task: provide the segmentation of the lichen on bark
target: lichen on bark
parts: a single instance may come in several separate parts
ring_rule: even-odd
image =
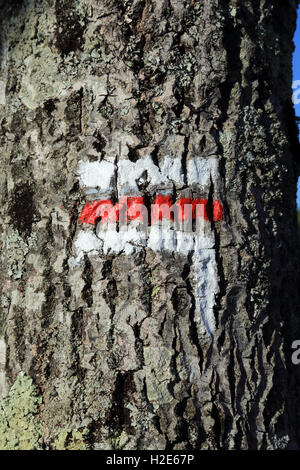
[[[0,401],[0,446],[1,450],[35,450],[42,449],[42,443],[41,439],[42,433],[42,426],[37,417],[39,407],[42,401],[42,397],[38,394],[31,378],[22,373],[20,373],[11,388],[7,397]]]

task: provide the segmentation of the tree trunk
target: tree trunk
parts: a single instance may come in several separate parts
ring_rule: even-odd
[[[5,449],[262,449],[299,448],[299,368],[291,362],[293,340],[299,339],[299,260],[295,194],[298,171],[298,139],[291,98],[293,36],[296,20],[297,0],[50,0],[2,2],[1,73],[0,81],[2,298],[0,325],[0,448]],[[105,233],[99,221],[85,218],[94,201],[120,202],[123,196],[142,197],[148,209],[159,196],[174,203],[181,199],[206,201],[201,233],[162,228],[158,239],[154,222],[145,229],[145,240],[140,240],[137,220],[131,220],[132,232],[123,233],[119,226]]]

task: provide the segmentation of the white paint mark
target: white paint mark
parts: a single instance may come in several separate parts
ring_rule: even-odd
[[[169,180],[175,183],[175,184],[182,185],[184,184],[184,175],[183,171],[181,158],[177,158],[165,157],[162,163],[161,167],[161,171],[163,180]]]
[[[98,254],[101,248],[101,242],[94,233],[86,231],[80,231],[76,239],[75,244],[76,253],[77,257],[72,261],[74,262],[70,264],[78,265],[83,258],[85,253]]]
[[[80,177],[81,182],[85,187],[90,188],[98,188],[102,192],[112,192],[112,180],[114,176],[115,169],[115,165],[113,163],[105,161],[97,162],[88,162],[80,161],[79,164],[78,173]]]
[[[147,188],[151,191],[167,189],[171,189],[174,183],[177,188],[184,186],[184,176],[181,158],[178,157],[174,158],[167,156],[162,160],[159,167],[155,164],[150,155],[133,162],[127,159],[122,159],[118,162],[117,167],[118,172],[117,179],[118,190],[119,196],[128,195],[133,195],[137,196],[140,192],[139,185],[147,184]],[[115,172],[115,165],[111,161],[91,162],[82,160],[79,162],[78,173],[81,184],[86,188],[86,194],[103,193],[108,193],[112,192],[112,182]],[[210,178],[217,181],[218,161],[215,157],[207,158],[190,158],[187,163],[187,176],[189,185],[196,184],[200,190],[206,189],[210,182]]]
[[[166,228],[160,227],[154,224],[150,229],[148,244],[148,248],[152,249],[154,251],[160,251],[160,252],[164,251],[177,252],[177,239],[175,230],[170,230]]]
[[[188,160],[187,165],[187,175],[188,185],[197,184],[201,188],[207,187],[210,183],[210,177],[213,181],[217,181],[218,169],[218,159],[214,157],[208,158],[193,158]]]
[[[218,292],[218,285],[217,268],[215,256],[215,250],[207,249],[198,249],[194,251],[193,260],[193,268],[195,288],[196,314],[198,313],[198,315],[195,319],[199,326],[200,332],[202,334],[206,332],[211,336],[214,334],[216,327],[214,312],[215,298]]]
[[[158,167],[154,163],[151,157],[150,156],[140,159],[136,162],[132,162],[129,160],[120,160],[118,163],[118,188],[119,194],[130,194],[133,192],[138,195],[139,190],[137,182],[145,183],[147,180],[151,187],[158,186],[162,184],[162,176]]]
[[[120,160],[118,163],[118,190],[121,195],[133,193],[137,195],[139,192],[138,183],[149,183],[149,189],[154,189],[155,187],[164,188],[171,188],[173,183],[180,188],[184,183],[184,177],[181,159],[177,158],[165,157],[159,167],[155,165],[151,157],[150,156],[140,159],[136,162],[132,162],[128,160]],[[218,159],[213,157],[207,159],[198,157],[189,159],[187,166],[188,185],[197,184],[200,189],[205,189],[210,183],[210,177],[213,181],[217,181],[218,167]]]
[[[156,187],[163,188],[172,188],[173,183],[177,186],[181,187],[184,183],[184,178],[181,160],[180,158],[165,157],[159,167],[155,164],[150,156],[140,159],[136,162],[132,162],[128,160],[120,160],[118,163],[118,188],[119,194],[138,194],[139,190],[137,183],[148,183],[150,191]]]
[[[113,253],[118,254],[124,251],[127,255],[131,254],[136,250],[134,248],[145,247],[147,243],[144,231],[138,229],[137,225],[134,221],[133,223],[129,225],[127,230],[117,231],[113,224],[109,224],[106,230],[97,231],[97,236],[102,242],[102,249],[104,254]]]
[[[195,250],[206,249],[210,249],[214,247],[214,237],[209,225],[205,225],[205,222],[201,223],[202,227],[201,231],[195,232],[185,232],[175,229],[174,223],[170,221],[164,220],[145,228],[137,221],[133,221],[129,224],[122,227],[117,230],[115,224],[111,223],[106,224],[104,229],[100,222],[97,226],[97,238],[102,241],[100,251],[104,254],[112,253],[117,254],[124,252],[127,254],[131,254],[135,251],[141,248],[146,248],[160,252],[167,251],[187,255]],[[90,232],[84,232],[85,234]]]
[[[0,81],[0,103],[1,105],[5,105],[6,103],[6,85],[4,81]]]

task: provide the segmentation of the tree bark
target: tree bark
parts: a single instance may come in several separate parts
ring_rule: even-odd
[[[293,340],[299,339],[299,256],[295,198],[298,169],[298,138],[291,98],[293,36],[296,20],[297,0],[274,1],[270,0],[28,0],[2,4],[0,97],[1,179],[1,244],[0,391],[0,448],[5,449],[258,449],[299,448],[299,368],[291,362]],[[141,196],[151,204],[159,194],[171,195],[174,202],[181,197],[206,199],[210,212],[215,201],[222,203],[224,218],[205,220],[199,247],[177,242],[125,242],[120,232],[105,237],[92,225],[77,221],[87,202],[109,199],[117,203],[123,195]]]

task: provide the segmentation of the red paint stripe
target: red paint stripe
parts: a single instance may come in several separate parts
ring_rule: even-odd
[[[169,209],[173,205],[172,200],[170,196],[164,196],[159,194],[156,199],[152,208],[152,214],[153,221],[158,221],[164,219],[162,218],[167,218],[170,220],[174,221],[173,215]]]
[[[214,221],[219,221],[223,219],[224,217],[224,210],[222,205],[220,201],[217,200],[213,202],[213,213]]]
[[[147,210],[145,206],[143,197],[127,197],[127,220],[139,220],[144,222],[145,223],[146,222],[148,218],[148,214]]]
[[[202,199],[196,198],[198,199],[193,200],[193,219],[196,219],[196,217],[202,217],[205,219],[203,220],[209,221],[208,208],[208,199]]]
[[[105,220],[109,215],[114,206],[110,200],[101,200],[99,201],[95,201],[92,203],[87,203],[84,207],[78,220],[80,223],[91,224],[96,224],[97,220],[102,216]]]
[[[146,221],[148,216],[147,208],[145,206],[143,197],[125,197],[121,199],[120,203],[114,204],[109,200],[103,200],[90,202],[86,203],[78,220],[80,223],[91,224],[95,225],[100,218],[104,222],[116,222],[120,220],[120,213],[124,211],[125,221],[136,220]],[[191,212],[193,220],[200,216],[209,222],[210,218],[208,212],[208,199],[204,199],[180,198],[176,203],[178,210],[178,219],[180,222],[190,220]],[[164,218],[174,221],[174,214],[170,209],[173,204],[171,196],[164,196],[159,193],[152,207],[152,212],[151,216],[153,221],[158,221]],[[221,221],[224,217],[224,212],[223,207],[220,201],[216,200],[213,203],[213,221]]]
[[[181,222],[185,221],[190,220],[192,214],[193,219],[193,202],[192,198],[180,198],[176,203],[177,208],[178,206],[178,221]]]

